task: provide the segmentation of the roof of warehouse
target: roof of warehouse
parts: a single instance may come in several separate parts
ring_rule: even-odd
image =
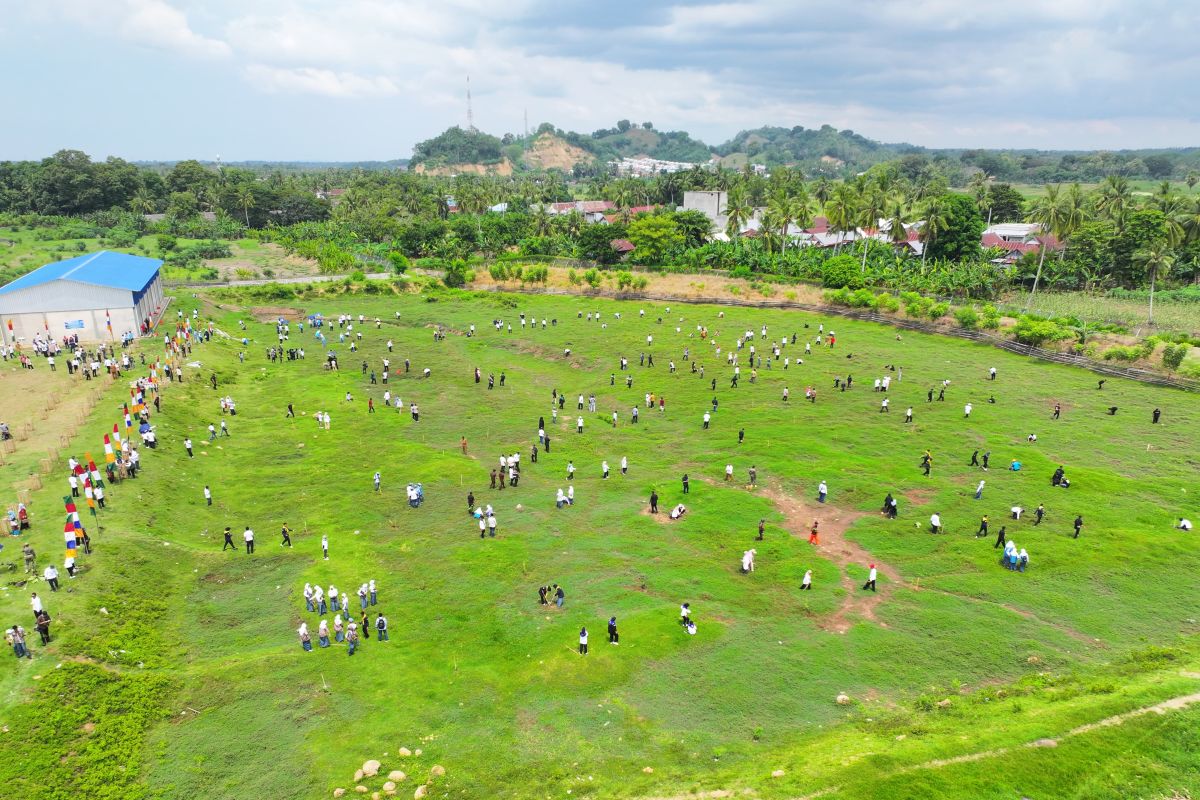
[[[100,251],[45,265],[0,288],[0,294],[44,284],[57,280],[67,280],[100,286],[136,291],[143,289],[157,274],[163,262],[157,259],[108,251]]]

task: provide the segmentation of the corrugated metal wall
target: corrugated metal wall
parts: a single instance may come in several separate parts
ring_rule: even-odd
[[[127,307],[133,308],[132,292],[122,289],[103,287],[66,280],[59,280],[0,294],[0,314],[18,314],[30,312],[65,311]]]

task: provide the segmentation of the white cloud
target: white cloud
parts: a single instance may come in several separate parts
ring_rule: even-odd
[[[245,68],[245,74],[252,84],[264,91],[311,94],[340,98],[354,98],[388,96],[399,94],[399,88],[391,79],[383,76],[365,76],[349,72],[343,72],[309,67],[281,68],[252,63]]]
[[[46,20],[51,24],[58,24],[64,18],[94,29],[114,32],[126,41],[141,45],[194,57],[209,58],[221,58],[231,55],[230,47],[223,41],[205,36],[193,30],[185,13],[164,0],[47,0],[32,6],[32,13]]]

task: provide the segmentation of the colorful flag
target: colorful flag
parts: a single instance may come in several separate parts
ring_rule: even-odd
[[[84,484],[85,499],[89,508],[94,510],[96,506],[92,484],[90,477],[85,477]]]
[[[74,557],[76,553],[77,540],[76,539],[75,527],[71,519],[70,515],[68,515],[64,526],[64,533],[66,557]]]
[[[110,435],[106,434],[103,438],[106,464],[115,462],[115,456],[112,443],[111,442]]]
[[[106,309],[106,327],[111,337],[112,334],[112,327],[110,314],[108,309]]]
[[[96,485],[102,485],[102,476],[89,452],[85,455],[88,461],[88,467],[90,474],[92,483]]]
[[[127,430],[132,428],[132,419],[129,406],[128,404],[124,404],[124,420],[125,426]]]

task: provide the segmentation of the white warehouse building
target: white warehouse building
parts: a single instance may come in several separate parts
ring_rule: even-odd
[[[160,260],[110,251],[99,251],[43,266],[0,288],[0,331],[9,343],[23,339],[28,343],[35,335],[50,336],[58,340],[76,333],[83,341],[99,341],[119,337],[128,330],[140,335],[152,329],[165,308]]]

